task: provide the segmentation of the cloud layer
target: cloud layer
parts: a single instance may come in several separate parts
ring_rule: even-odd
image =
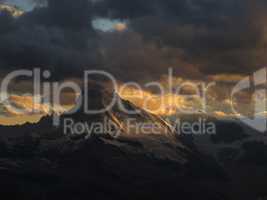
[[[0,13],[0,70],[8,70],[22,68],[43,67],[51,70],[56,78],[60,78],[80,76],[84,69],[103,69],[112,73],[122,80],[137,80],[141,81],[153,79],[159,79],[162,74],[167,73],[169,67],[173,67],[177,76],[192,78],[198,77],[203,78],[207,75],[232,73],[239,74],[247,74],[267,64],[266,48],[267,43],[266,14],[267,3],[263,0],[250,1],[246,0],[182,0],[177,1],[169,0],[137,0],[133,1],[117,0],[48,0],[48,6],[35,9],[16,19],[5,13]],[[105,32],[94,30],[91,23],[96,17],[104,17],[112,19],[121,19],[129,21],[127,29],[123,31]]]
[[[133,29],[142,35],[148,41],[153,41],[160,44],[165,47],[165,46],[181,49],[185,52],[185,57],[195,65],[197,65],[202,72],[207,73],[227,73],[231,72],[240,73],[248,73],[267,64],[266,53],[266,11],[267,5],[266,1],[260,0],[253,1],[245,0],[183,0],[179,1],[165,0],[160,0],[142,1],[140,0],[128,2],[121,0],[103,0],[98,7],[101,13],[109,17],[129,18]]]
[[[41,67],[49,69],[57,76],[67,76],[79,74],[83,67],[94,66],[97,62],[97,55],[96,48],[97,39],[91,24],[91,14],[89,1],[81,0],[74,1],[68,0],[53,1],[49,0],[49,7],[38,8],[26,13],[19,18],[15,19],[7,13],[1,13],[0,18],[1,23],[0,34],[0,61],[1,69],[9,70],[19,68],[26,68]]]

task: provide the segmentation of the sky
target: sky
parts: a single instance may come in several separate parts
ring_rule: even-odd
[[[31,0],[7,0],[4,2],[11,5],[15,5],[24,10],[28,11],[33,9],[34,7],[34,5]]]
[[[118,19],[113,20],[106,18],[98,18],[92,21],[94,27],[99,30],[104,31],[113,31],[116,27],[116,25],[122,23],[127,23],[124,21],[122,21]],[[25,11],[32,11],[35,7],[36,6],[33,2],[32,0],[5,0],[5,3],[9,5],[14,5]]]
[[[0,71],[6,71],[23,67],[32,68],[37,66],[53,71],[54,79],[59,79],[79,77],[84,70],[96,68],[110,72],[117,76],[121,81],[130,80],[138,81],[157,80],[167,73],[169,67],[173,67],[176,76],[192,79],[203,79],[208,76],[224,74],[247,75],[267,65],[266,48],[267,42],[266,13],[267,3],[263,0],[182,0],[178,1],[168,0],[138,0],[134,1],[116,0],[50,0],[46,2],[47,6],[42,7],[38,6],[46,0],[5,0],[6,3],[15,4],[28,12],[17,19],[5,15],[0,15],[1,26],[0,31]]]
[[[135,81],[139,83],[145,83],[151,81],[161,81],[168,73],[168,69],[172,67],[174,76],[178,80],[211,81],[215,80],[221,84],[210,96],[219,99],[214,107],[224,107],[224,102],[228,105],[229,99],[224,95],[235,82],[258,70],[267,65],[267,12],[267,2],[263,0],[182,0],[177,1],[171,0],[138,0],[132,1],[118,0],[5,0],[0,0],[0,3],[14,4],[26,11],[21,17],[13,17],[11,13],[5,12],[0,12],[0,77],[4,77],[9,71],[20,69],[32,69],[37,67],[43,70],[48,70],[52,73],[51,81],[58,80],[78,80],[82,78],[84,70],[103,70],[112,74],[121,82]],[[22,91],[30,87],[28,83],[15,84],[16,91]]]

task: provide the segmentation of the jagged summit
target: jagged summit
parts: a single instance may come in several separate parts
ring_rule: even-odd
[[[0,131],[5,132],[8,137],[19,137],[25,133],[32,134],[45,139],[52,138],[57,142],[65,141],[64,145],[70,141],[86,141],[96,137],[106,144],[119,148],[123,147],[127,151],[143,155],[148,153],[159,159],[165,159],[183,163],[187,162],[187,154],[190,150],[180,142],[176,135],[171,129],[170,125],[161,118],[142,109],[137,107],[130,102],[123,99],[113,90],[100,84],[94,83],[90,83],[87,88],[83,90],[79,98],[81,99],[81,106],[75,112],[67,113],[59,116],[59,126],[53,125],[53,116],[44,116],[38,124],[26,124],[22,126],[6,128],[0,126]],[[85,107],[95,110],[100,110],[105,108],[112,102],[114,103],[102,112],[93,114],[85,111]],[[77,124],[85,126],[82,132],[77,128]],[[66,128],[68,121],[72,121],[71,127]]]
[[[126,127],[130,121],[137,123],[146,123],[151,125],[157,125],[159,129],[162,129],[162,135],[165,134],[171,137],[175,136],[171,132],[170,125],[161,118],[153,114],[149,113],[141,108],[139,108],[132,103],[128,101],[123,99],[112,89],[106,87],[100,84],[94,83],[90,83],[86,89],[85,88],[79,98],[78,102],[81,102],[81,106],[75,112],[71,111],[72,114],[66,114],[62,116],[62,119],[67,118],[71,118],[76,121],[87,122],[93,122],[98,121],[103,122],[107,119],[111,121],[119,127],[123,133],[129,135],[138,134],[142,135],[141,129],[140,132],[133,133]],[[159,131],[154,134],[160,134]],[[153,134],[153,130],[151,130],[151,134]]]

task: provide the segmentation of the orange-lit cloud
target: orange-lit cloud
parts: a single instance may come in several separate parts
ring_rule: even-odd
[[[177,112],[187,112],[196,111],[196,112],[201,109],[201,103],[199,97],[195,96],[190,96],[190,101],[186,96],[169,93],[168,93],[161,95],[154,94],[148,91],[142,90],[136,88],[130,87],[121,87],[118,92],[120,96],[124,99],[129,101],[133,103],[137,106],[144,109],[149,112],[153,113],[154,114],[165,116],[169,116],[177,114]]]
[[[48,115],[52,113],[62,113],[66,110],[59,106],[57,106],[53,107],[48,104],[44,104],[35,102],[34,97],[30,96],[23,96],[11,95],[8,100],[9,102],[9,104],[4,105],[4,109],[9,116],[23,116],[36,114],[43,115]]]
[[[127,24],[123,23],[117,23],[114,25],[114,29],[119,32],[125,31],[127,28]]]
[[[244,75],[234,74],[220,74],[218,75],[209,76],[209,78],[213,81],[218,82],[231,83],[235,83],[240,81],[246,77]]]

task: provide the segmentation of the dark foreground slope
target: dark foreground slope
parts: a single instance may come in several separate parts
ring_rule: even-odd
[[[74,114],[62,116],[61,120],[71,118],[78,122],[103,122],[104,116],[117,123],[121,133],[116,139],[108,133],[99,134],[91,134],[90,137],[86,137],[88,133],[76,137],[64,135],[62,125],[56,128],[52,126],[52,118],[45,118],[35,125],[26,125],[22,127],[1,127],[0,162],[0,192],[2,199],[24,199],[31,200],[40,199],[44,200],[49,199],[79,200],[90,199],[164,199],[172,197],[181,200],[224,200],[229,199],[227,195],[228,188],[227,180],[223,172],[213,159],[202,155],[183,144],[173,133],[161,134],[132,134],[125,129],[125,119],[134,118],[139,121],[147,121],[160,124],[161,128],[168,129],[168,125],[161,119],[143,111],[138,114],[130,115],[120,112],[116,105],[102,115],[87,115],[81,110]],[[88,105],[94,107],[103,106],[111,94],[97,87],[93,87],[88,94],[92,100]],[[121,102],[133,110],[138,109],[128,102]]]
[[[188,116],[184,115],[180,116],[180,120],[189,121],[192,123],[200,119],[198,118],[207,119],[216,125],[216,134],[212,135],[202,134],[198,135],[181,133],[180,138],[185,143],[193,149],[196,149],[201,152],[214,158],[224,170],[232,186],[230,192],[233,199],[250,200],[267,200],[267,192],[266,188],[267,184],[267,137],[266,133],[261,133],[247,126],[238,120],[236,119],[216,119],[209,116],[201,115],[202,116],[192,115]]]

